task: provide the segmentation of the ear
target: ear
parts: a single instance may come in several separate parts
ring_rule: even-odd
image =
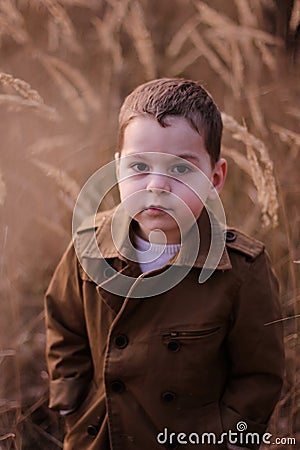
[[[222,158],[220,158],[215,164],[215,165],[212,171],[211,177],[211,181],[212,185],[208,197],[210,200],[214,200],[221,191],[224,185],[226,179],[227,171],[227,163],[226,159]]]
[[[117,180],[119,180],[119,176],[120,164],[120,154],[119,152],[115,152],[114,157],[116,165],[116,174]]]

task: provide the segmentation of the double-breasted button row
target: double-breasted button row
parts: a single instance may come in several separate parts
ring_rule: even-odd
[[[97,435],[99,431],[99,427],[95,425],[88,425],[87,430],[88,435],[92,438],[95,438]]]
[[[180,350],[181,345],[179,341],[175,340],[172,340],[168,342],[167,345],[168,350],[172,352],[176,352]]]
[[[98,417],[97,420],[97,424],[92,424],[88,425],[87,430],[87,434],[93,439],[95,439],[97,435],[98,434],[100,429],[101,417]]]
[[[117,348],[122,349],[126,348],[129,342],[129,341],[128,337],[124,334],[118,334],[114,339],[114,343]]]
[[[125,384],[120,380],[115,380],[111,382],[110,386],[113,392],[120,394],[120,393],[124,392],[125,388]]]
[[[231,230],[226,230],[228,231],[225,231],[224,235],[226,242],[232,242],[236,240],[236,236],[237,237],[235,232]]]
[[[162,400],[167,403],[171,403],[172,402],[176,399],[176,393],[175,393],[171,391],[166,391],[161,394],[161,396]]]

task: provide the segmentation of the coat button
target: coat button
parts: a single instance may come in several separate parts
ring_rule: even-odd
[[[116,380],[111,383],[111,388],[113,392],[117,393],[121,393],[125,390],[125,386],[123,382],[119,380]]]
[[[123,334],[122,334],[115,336],[114,342],[117,348],[122,349],[123,349],[127,346],[129,341],[127,336]]]
[[[172,352],[176,352],[179,351],[180,347],[180,343],[179,342],[175,340],[170,340],[172,341],[168,342],[167,346],[168,350]]]
[[[106,278],[107,279],[113,277],[116,272],[114,268],[112,267],[106,267],[103,272],[104,278]]]
[[[163,392],[161,396],[163,401],[168,403],[173,402],[176,398],[176,394],[174,392],[168,391],[164,391],[166,392]]]
[[[91,438],[95,438],[97,436],[99,429],[97,426],[93,425],[89,425],[87,428],[87,432],[88,434]]]
[[[225,238],[226,242],[231,242],[235,241],[237,236],[236,237],[236,233],[230,230],[227,230],[225,233]]]

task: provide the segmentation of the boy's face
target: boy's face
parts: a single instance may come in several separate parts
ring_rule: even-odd
[[[133,119],[125,129],[121,157],[118,161],[118,178],[121,201],[129,213],[138,223],[138,232],[143,238],[148,239],[151,232],[155,230],[160,230],[164,233],[168,243],[181,243],[181,233],[185,233],[192,227],[191,219],[197,220],[203,209],[203,201],[213,193],[213,186],[218,193],[224,184],[226,172],[226,160],[220,159],[212,169],[210,157],[205,148],[203,139],[189,124],[183,117],[169,116],[167,122],[169,126],[163,127],[153,118],[138,117]],[[158,232],[156,242],[161,241],[161,234]],[[151,241],[155,241],[155,233],[151,237]]]

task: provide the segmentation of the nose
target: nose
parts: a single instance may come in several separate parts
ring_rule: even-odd
[[[157,173],[153,174],[153,173],[148,175],[148,180],[146,189],[150,192],[154,192],[158,193],[169,192],[171,191],[170,181],[170,177],[167,176],[163,174]]]

